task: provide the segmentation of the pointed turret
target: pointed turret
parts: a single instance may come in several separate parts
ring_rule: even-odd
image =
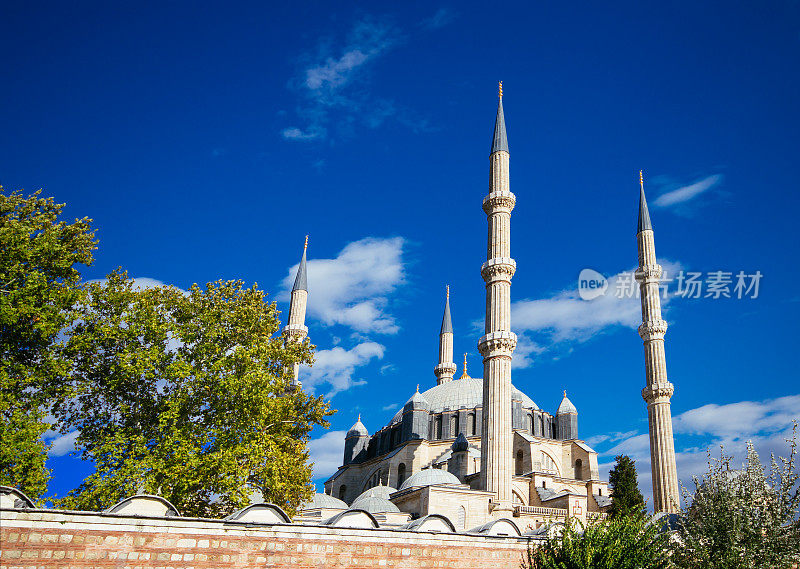
[[[308,236],[306,236],[301,260],[292,290],[289,311],[288,321],[282,332],[284,337],[285,342],[293,341],[296,342],[301,342],[307,337],[308,329],[304,324],[306,312],[308,295],[307,284],[307,273],[306,262],[308,242]],[[294,363],[294,376],[289,387],[290,390],[298,388],[302,385],[299,379],[299,363]]]
[[[402,414],[401,437],[403,441],[415,439],[426,439],[428,435],[428,428],[430,420],[430,404],[423,395],[419,393],[419,385],[416,391],[403,407]]]
[[[456,368],[453,359],[453,333],[449,301],[449,285],[446,288],[446,303],[440,332],[439,345],[439,357],[438,364],[434,367],[434,372],[437,378],[437,385],[447,382],[452,381]]]
[[[577,412],[576,406],[568,399],[566,389],[563,393],[563,399],[559,406],[556,414],[558,429],[558,438],[565,440],[569,440],[578,438]]]
[[[343,463],[345,466],[354,462],[359,462],[366,458],[366,452],[369,440],[369,434],[367,429],[361,421],[361,415],[359,414],[357,421],[346,433],[344,449],[344,458]]]
[[[643,173],[640,169],[640,196],[639,207],[638,226],[637,233],[647,230],[652,230],[652,227],[649,212],[643,187]]]
[[[501,151],[509,152],[503,108],[502,99],[503,94],[502,89],[502,81],[499,84],[499,99],[496,119],[492,147],[490,153]]]

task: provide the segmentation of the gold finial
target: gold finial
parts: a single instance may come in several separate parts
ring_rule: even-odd
[[[307,234],[305,237],[304,248],[304,253],[307,249],[309,236]]]
[[[446,285],[446,297],[449,301],[450,292],[449,285]]]
[[[357,422],[360,422],[361,420],[361,415],[359,412]]]
[[[419,384],[417,384],[416,389],[416,393],[419,393]]]
[[[501,80],[499,83],[499,98],[502,99],[503,95],[503,85]]]
[[[460,378],[461,379],[470,379],[470,377],[467,372],[467,353],[464,353],[463,372]]]
[[[565,398],[567,397],[567,393],[565,389],[563,392],[564,399]]]
[[[639,173],[640,177],[640,186],[643,191],[643,172],[641,169]]]

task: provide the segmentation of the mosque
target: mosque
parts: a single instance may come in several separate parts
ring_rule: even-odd
[[[511,383],[511,364],[518,337],[511,331],[510,288],[516,265],[510,250],[510,221],[517,197],[509,189],[509,150],[503,109],[501,84],[490,157],[490,189],[482,204],[488,223],[487,259],[479,271],[486,285],[485,330],[477,345],[483,360],[483,378],[470,378],[465,365],[459,378],[453,356],[453,331],[448,289],[440,332],[438,361],[434,368],[436,386],[413,394],[388,424],[371,434],[359,418],[345,436],[342,465],[324,484],[325,490],[301,508],[296,521],[325,523],[349,512],[367,512],[385,526],[409,527],[437,517],[459,532],[511,519],[521,531],[534,532],[574,516],[582,520],[604,514],[612,504],[607,481],[600,479],[597,453],[578,436],[578,412],[565,393],[555,415],[546,411]],[[640,175],[640,205],[637,236],[640,265],[636,275],[641,291],[643,324],[638,330],[645,347],[646,386],[642,394],[648,406],[653,472],[655,511],[675,511],[678,497],[670,407],[673,385],[667,381],[664,353],[665,323],[661,318],[658,284],[662,269],[656,262],[652,227]],[[307,302],[306,253],[305,247],[292,292],[288,323],[283,332],[288,341],[301,340],[308,334],[304,322]],[[299,387],[299,370],[296,366],[293,387]]]

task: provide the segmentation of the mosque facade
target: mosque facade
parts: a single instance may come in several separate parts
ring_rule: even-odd
[[[583,520],[606,513],[611,504],[608,483],[600,478],[597,453],[578,436],[578,412],[566,393],[554,414],[540,408],[532,398],[511,384],[511,364],[518,337],[511,331],[510,292],[516,265],[510,250],[510,223],[517,197],[510,190],[509,153],[501,86],[490,157],[490,189],[482,204],[488,223],[487,257],[479,271],[486,285],[485,328],[477,347],[483,359],[483,378],[470,377],[465,362],[459,378],[453,355],[453,331],[448,288],[440,331],[438,361],[434,368],[436,385],[420,392],[418,388],[387,425],[370,434],[360,417],[345,436],[342,465],[324,484],[325,490],[302,508],[297,519],[311,522],[357,510],[367,511],[386,525],[406,526],[436,516],[444,517],[458,532],[510,519],[524,532],[536,532],[573,516]],[[636,274],[641,290],[643,323],[638,330],[645,346],[646,386],[642,393],[648,407],[656,511],[673,511],[677,506],[677,483],[669,402],[674,388],[667,380],[663,344],[667,325],[661,318],[658,285],[660,267],[656,261],[652,228],[641,178],[640,208],[637,235],[640,266]],[[302,340],[308,332],[304,325],[307,296],[305,247],[296,278],[285,334],[287,341]],[[300,387],[297,368],[292,387]]]

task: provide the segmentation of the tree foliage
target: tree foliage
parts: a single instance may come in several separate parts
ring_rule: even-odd
[[[248,504],[252,490],[291,511],[313,493],[307,441],[314,425],[327,426],[328,404],[299,390],[287,392],[294,362],[311,363],[312,349],[308,342],[284,344],[278,333],[280,324],[275,304],[265,302],[264,293],[255,286],[245,289],[239,281],[219,281],[202,288],[195,285],[186,293],[173,287],[138,288],[125,272],[115,271],[105,282],[89,284],[85,301],[79,305],[80,320],[71,333],[65,349],[73,366],[68,375],[69,394],[55,410],[65,430],[80,429],[77,444],[83,448],[83,457],[94,462],[97,470],[60,502],[67,508],[102,509],[135,492],[158,493],[172,502],[184,515],[220,516]]]
[[[709,451],[708,472],[700,478],[693,477],[696,490],[693,496],[683,487],[684,504],[690,504],[682,510],[677,521],[681,545],[675,552],[676,562],[685,569],[703,568],[716,569],[741,568],[745,569],[790,567],[800,560],[800,525],[799,517],[800,492],[795,462],[797,449],[795,424],[788,457],[777,459],[772,456],[768,475],[752,444],[747,442],[747,457],[741,470],[731,470],[731,458],[721,449],[719,458],[713,458]]]
[[[17,487],[35,499],[45,493],[50,474],[46,466],[47,446],[41,436],[49,426],[45,419],[47,407],[60,385],[53,379],[63,375],[66,364],[59,350],[59,334],[74,318],[73,307],[81,294],[77,265],[91,265],[96,245],[90,219],[84,218],[69,224],[60,219],[64,204],[55,204],[53,198],[42,198],[39,191],[25,198],[20,192],[5,193],[0,185],[0,336],[0,467],[0,483]]]
[[[644,513],[645,501],[639,489],[635,463],[628,455],[618,455],[616,459],[616,463],[609,473],[609,484],[612,488],[612,503],[609,514],[613,517],[635,513]]]
[[[573,519],[568,522],[561,533],[549,534],[544,544],[531,546],[528,551],[527,566],[531,569],[658,569],[670,567],[670,558],[667,534],[663,533],[659,523],[640,513],[631,513],[611,518],[594,520],[585,527]]]

